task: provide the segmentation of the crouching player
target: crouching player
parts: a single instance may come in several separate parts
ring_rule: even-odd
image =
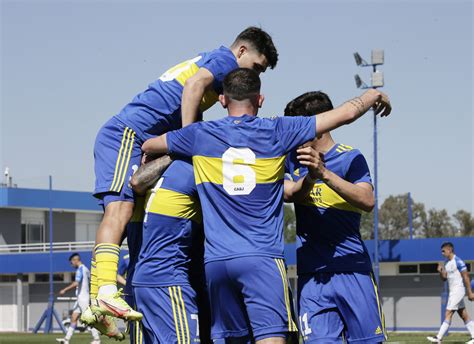
[[[191,343],[200,342],[199,320],[196,291],[191,287],[190,275],[191,254],[192,244],[202,231],[201,222],[201,212],[196,189],[192,164],[183,160],[175,160],[152,188],[147,202],[143,230],[142,246],[132,282],[138,310],[144,315],[142,322],[145,344],[172,343]],[[162,173],[154,169],[159,159],[142,166],[132,177],[132,184],[137,192],[143,192],[150,180],[149,175],[157,176]]]
[[[373,277],[370,258],[360,234],[361,211],[371,211],[374,205],[374,195],[369,171],[365,158],[358,150],[346,145],[335,143],[328,131],[288,156],[286,163],[285,201],[295,202],[297,230],[297,261],[299,318],[301,334],[305,343],[339,343],[345,341],[352,343],[375,343],[384,341],[384,320],[376,284]],[[285,116],[308,116],[332,110],[333,106],[328,96],[321,92],[308,92],[291,101],[285,109]]]

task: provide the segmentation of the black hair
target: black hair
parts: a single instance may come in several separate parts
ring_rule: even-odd
[[[251,69],[247,68],[239,68],[229,73],[224,79],[223,82],[223,90],[224,94],[230,98],[238,101],[252,98],[260,93],[261,81],[257,72]]]
[[[441,246],[441,248],[448,247],[449,247],[453,250],[454,250],[454,246],[452,242],[443,242]]]
[[[240,42],[245,42],[249,43],[261,54],[265,56],[270,67],[272,69],[276,66],[278,59],[278,53],[276,47],[275,47],[271,37],[268,33],[257,27],[252,26],[247,28],[238,35],[235,40],[232,46],[236,46]]]
[[[329,97],[326,93],[319,91],[314,91],[305,93],[297,97],[288,103],[284,111],[284,116],[307,116],[319,114],[334,109],[333,105]]]
[[[70,262],[73,258],[78,257],[79,257],[80,260],[80,255],[78,253],[74,253],[69,256],[69,260]]]

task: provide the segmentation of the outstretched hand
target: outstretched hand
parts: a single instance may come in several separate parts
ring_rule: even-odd
[[[375,89],[369,89],[363,96],[368,97],[369,101],[368,105],[374,109],[376,115],[380,115],[382,117],[388,116],[391,112],[392,108],[390,101],[387,95],[384,93]]]

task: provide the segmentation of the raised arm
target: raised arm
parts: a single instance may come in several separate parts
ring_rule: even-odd
[[[182,117],[182,126],[184,127],[198,120],[199,108],[201,101],[206,90],[211,87],[214,80],[213,74],[205,68],[200,68],[196,74],[186,80],[182,95],[181,111]]]
[[[387,96],[383,93],[374,89],[370,89],[360,96],[346,102],[340,106],[332,110],[317,115],[316,126],[316,133],[319,135],[339,127],[350,123],[358,119],[370,109],[374,107],[376,115],[387,116],[391,113],[391,105]]]
[[[140,195],[144,195],[148,189],[150,189],[158,180],[171,163],[172,159],[167,155],[162,157],[158,158],[140,166],[140,168],[134,173],[130,182],[132,188],[136,193]]]

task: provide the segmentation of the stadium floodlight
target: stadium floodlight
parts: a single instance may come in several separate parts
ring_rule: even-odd
[[[354,55],[355,63],[356,61],[357,66],[367,66],[368,64],[360,55],[358,52],[356,52],[352,55]]]
[[[365,82],[363,81],[362,80],[358,74],[357,73],[354,77],[357,88],[361,89],[365,89],[369,88]]]
[[[384,50],[382,49],[373,49],[371,55],[371,64],[374,65],[383,65],[384,63]]]
[[[383,87],[384,85],[384,77],[383,72],[379,71],[376,71],[372,73],[371,83],[373,88]]]

